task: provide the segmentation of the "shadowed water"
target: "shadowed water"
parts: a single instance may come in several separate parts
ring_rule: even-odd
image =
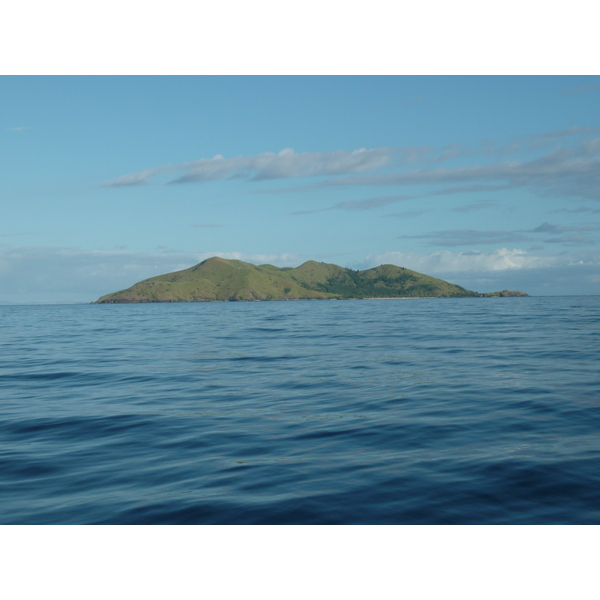
[[[437,524],[454,523],[600,523],[600,296],[583,297],[269,302],[115,305],[0,306],[0,523],[307,523]]]

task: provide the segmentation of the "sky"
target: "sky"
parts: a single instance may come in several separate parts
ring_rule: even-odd
[[[0,76],[0,303],[53,303],[90,302],[149,277],[189,267],[213,255],[289,267],[314,259],[360,270],[390,263],[438,277],[480,292],[516,289],[535,295],[600,294],[600,76]]]

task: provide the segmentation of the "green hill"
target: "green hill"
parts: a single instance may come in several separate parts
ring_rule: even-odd
[[[326,299],[357,298],[426,297],[481,297],[479,293],[470,291],[458,286],[402,267],[387,265],[361,271],[355,271],[332,264],[309,261],[296,268],[281,268],[271,265],[255,265],[241,261],[212,257],[189,269],[158,276],[140,282],[125,290],[102,296],[96,303],[184,302],[215,301]]]

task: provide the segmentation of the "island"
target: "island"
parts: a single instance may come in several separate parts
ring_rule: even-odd
[[[481,294],[424,274],[406,268],[388,264],[361,271],[310,260],[295,268],[287,267],[280,268],[269,264],[256,265],[241,261],[212,257],[190,268],[146,279],[127,289],[102,296],[94,303],[101,304],[162,302],[252,301],[273,300],[403,298],[442,298],[528,295],[521,292],[497,292],[490,294]]]

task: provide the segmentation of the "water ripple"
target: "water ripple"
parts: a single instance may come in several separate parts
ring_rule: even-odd
[[[0,523],[330,523],[520,523],[600,524],[600,345],[600,296],[498,300],[460,299],[384,302],[370,301],[48,306],[0,306]]]

